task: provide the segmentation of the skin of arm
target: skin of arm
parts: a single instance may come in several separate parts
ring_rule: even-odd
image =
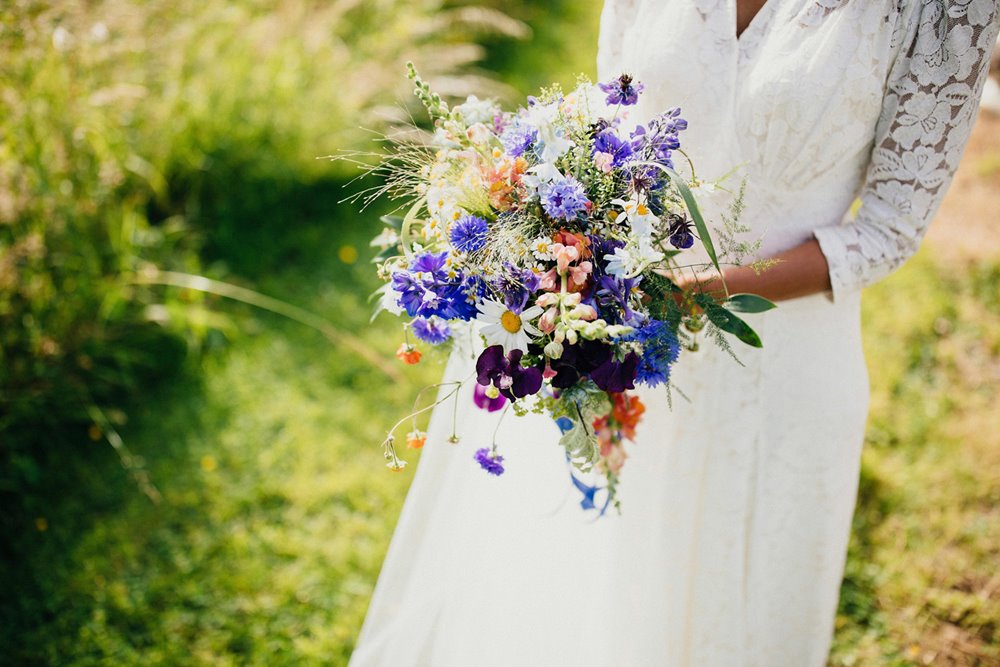
[[[824,292],[831,289],[828,264],[817,241],[813,239],[771,257],[777,263],[758,274],[751,266],[723,267],[723,275],[730,294],[743,293],[757,294],[773,301],[782,301]],[[722,299],[726,295],[719,274],[714,271],[701,273],[685,273],[673,276],[674,283],[686,290],[697,289]]]

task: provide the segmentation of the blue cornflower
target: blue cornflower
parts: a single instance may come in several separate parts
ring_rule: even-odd
[[[551,218],[569,221],[575,219],[579,214],[584,213],[589,202],[582,184],[570,176],[564,176],[555,179],[543,185],[540,191],[542,206],[545,211]]]
[[[680,352],[680,342],[668,323],[658,320],[650,320],[646,325],[635,330],[628,338],[642,343],[643,351],[638,370],[636,381],[652,387],[665,383],[669,380],[671,367],[678,359]]]
[[[606,153],[612,155],[612,165],[616,167],[619,166],[632,156],[633,150],[631,143],[623,140],[618,136],[614,129],[608,128],[595,135],[594,140],[593,153]]]
[[[447,322],[436,316],[432,316],[428,318],[418,317],[411,322],[411,329],[417,338],[432,345],[437,345],[446,341],[452,336]]]
[[[533,144],[537,141],[538,135],[537,129],[515,122],[504,129],[500,137],[502,143],[507,154],[513,157],[517,157],[521,156],[531,148]]]
[[[467,214],[459,218],[453,225],[450,232],[450,241],[455,248],[463,252],[474,252],[484,247],[487,241],[488,223],[484,219],[477,216]]]
[[[495,453],[489,448],[480,448],[475,453],[474,458],[487,473],[498,476],[504,472],[504,468],[502,464],[504,457]]]
[[[639,94],[644,90],[644,84],[634,81],[630,74],[622,74],[618,78],[606,83],[599,83],[598,85],[601,90],[608,94],[605,102],[609,105],[615,105],[620,104],[624,106],[633,105],[637,103]]]

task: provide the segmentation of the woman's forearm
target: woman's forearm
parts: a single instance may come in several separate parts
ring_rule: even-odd
[[[776,263],[758,274],[751,266],[724,267],[723,272],[729,293],[753,293],[774,301],[792,299],[830,290],[829,267],[817,241],[813,239],[771,257]],[[723,284],[716,272],[704,274],[687,273],[676,277],[676,282],[684,289],[695,287],[714,294],[724,295]]]

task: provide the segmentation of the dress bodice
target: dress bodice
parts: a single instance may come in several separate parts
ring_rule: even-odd
[[[628,70],[647,87],[630,121],[639,122],[671,106],[681,106],[690,124],[683,141],[701,176],[714,179],[738,167],[747,181],[747,207],[744,221],[763,237],[765,254],[783,250],[816,235],[829,262],[835,297],[875,281],[902,263],[915,250],[960,160],[975,114],[997,28],[998,0],[769,0],[738,39],[735,33],[736,0],[607,0],[603,13],[598,68],[602,80]],[[855,197],[863,201],[855,221],[841,224]]]

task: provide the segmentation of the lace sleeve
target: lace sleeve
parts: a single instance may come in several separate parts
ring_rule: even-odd
[[[975,119],[990,56],[998,31],[998,0],[922,0],[920,10],[914,12],[899,38],[903,42],[890,74],[857,216],[853,222],[822,227],[813,231],[827,260],[834,300],[886,277],[914,254],[956,171]]]

